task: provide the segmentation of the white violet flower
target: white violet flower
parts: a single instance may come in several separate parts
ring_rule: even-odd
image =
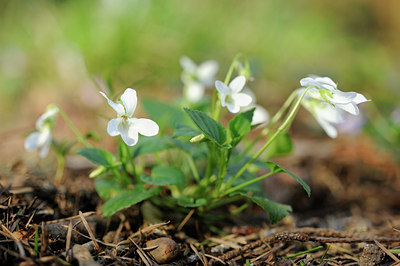
[[[302,104],[314,117],[330,138],[336,138],[338,134],[337,129],[334,127],[344,121],[343,113],[343,109],[337,109],[327,102],[315,99],[306,94],[302,100]],[[304,88],[298,90],[298,95],[300,95],[304,92]]]
[[[127,88],[121,97],[119,101],[115,103],[108,98],[104,92],[100,92],[107,100],[109,105],[118,113],[118,117],[109,121],[107,131],[110,136],[115,136],[120,135],[125,143],[129,146],[133,146],[138,142],[139,134],[146,136],[153,136],[158,134],[159,128],[156,122],[149,119],[137,118],[132,117],[137,105],[137,97],[135,89]]]
[[[265,108],[260,105],[256,104],[256,96],[252,90],[246,86],[245,87],[242,91],[246,94],[250,96],[252,100],[248,106],[242,110],[240,111],[246,111],[255,108],[252,119],[251,125],[266,124],[269,122],[270,117],[268,112]]]
[[[214,83],[216,88],[220,94],[221,98],[221,105],[228,108],[231,113],[237,113],[240,111],[240,107],[245,107],[250,105],[252,101],[252,97],[247,94],[241,92],[245,85],[246,80],[244,76],[238,76],[230,82],[228,86],[224,83],[218,80]]]
[[[184,84],[184,95],[187,100],[191,102],[197,102],[202,99],[204,95],[205,89],[212,86],[215,80],[216,75],[218,71],[219,67],[217,62],[213,60],[206,61],[197,66],[190,58],[184,56],[180,58],[180,64],[183,69],[181,77],[182,81]]]
[[[24,146],[27,151],[32,151],[38,149],[40,149],[39,153],[39,157],[42,158],[47,155],[51,145],[52,136],[51,135],[55,125],[58,112],[58,107],[52,105],[47,107],[45,112],[40,116],[36,122],[36,127],[37,131],[32,132],[25,140]]]
[[[357,105],[361,103],[371,101],[366,99],[364,95],[354,92],[343,92],[337,89],[337,85],[328,77],[308,77],[300,80],[300,84],[304,87],[311,87],[308,91],[309,96],[318,100],[325,101],[330,104],[334,107],[342,109],[347,112],[353,115],[359,115],[359,110]]]

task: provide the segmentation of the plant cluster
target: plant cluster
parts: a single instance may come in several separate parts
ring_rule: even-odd
[[[299,81],[302,87],[293,91],[276,114],[270,119],[267,111],[256,103],[255,96],[246,85],[252,78],[249,65],[246,57],[240,54],[234,58],[223,82],[215,79],[219,67],[216,61],[207,61],[197,66],[191,59],[184,57],[180,60],[183,70],[181,78],[184,84],[184,94],[178,103],[167,104],[154,100],[145,100],[141,103],[151,119],[139,118],[134,117],[137,101],[137,92],[129,87],[116,101],[111,100],[104,92],[100,92],[117,114],[117,118],[112,119],[108,122],[107,131],[110,136],[121,136],[121,140],[116,154],[93,147],[74,126],[62,109],[55,105],[50,105],[36,123],[36,131],[30,134],[24,143],[27,150],[40,149],[39,157],[43,157],[48,153],[58,113],[62,116],[84,146],[78,153],[99,166],[90,173],[90,177],[96,179],[95,186],[98,193],[105,201],[102,209],[104,216],[110,216],[120,210],[147,200],[159,205],[179,211],[188,212],[194,208],[199,215],[206,216],[211,210],[233,202],[239,202],[243,204],[227,215],[233,215],[243,210],[253,202],[262,207],[267,213],[273,224],[291,213],[290,206],[274,202],[263,192],[261,181],[277,173],[286,173],[297,181],[310,196],[310,188],[303,180],[270,160],[273,157],[289,153],[292,149],[290,137],[287,133],[299,109],[303,105],[316,119],[329,136],[333,138],[337,136],[336,125],[344,121],[344,113],[359,115],[358,104],[368,101],[361,93],[340,91],[332,80],[326,77],[307,77]],[[256,138],[247,136],[252,131],[256,131]],[[233,115],[220,115],[225,109]],[[59,159],[63,162],[64,152],[59,152]],[[215,89],[206,91],[214,85]]]

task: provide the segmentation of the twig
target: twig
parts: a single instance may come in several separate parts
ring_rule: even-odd
[[[380,248],[389,256],[397,263],[400,263],[400,260],[392,253],[379,242],[376,240],[374,241],[376,245]]]
[[[45,222],[45,224],[49,224],[61,222],[77,219],[81,217],[80,214],[78,215],[72,216],[67,218],[59,219]],[[97,212],[91,211],[93,212],[88,212],[82,213],[83,217],[87,217],[92,215],[96,213]]]
[[[179,225],[177,228],[177,231],[181,231],[181,230],[183,227],[191,217],[194,213],[195,211],[193,208],[186,216],[183,220]]]
[[[68,253],[70,249],[71,245],[72,231],[72,220],[70,220],[69,223],[66,239],[66,248],[65,250],[66,254],[66,258],[67,262],[70,262],[71,257]]]
[[[151,261],[151,260],[146,254],[136,243],[132,238],[129,238],[129,239],[136,247],[137,248],[137,252],[142,260],[146,265],[147,266],[151,266],[155,264]]]
[[[94,244],[94,247],[96,251],[100,251],[100,246],[99,246],[93,233],[89,226],[89,225],[86,220],[81,211],[79,211],[79,215],[84,225],[90,236],[90,237]]]
[[[204,261],[202,255],[201,257],[197,250],[191,242],[190,245],[191,248],[195,253],[203,264],[204,265],[206,265],[206,262]]]

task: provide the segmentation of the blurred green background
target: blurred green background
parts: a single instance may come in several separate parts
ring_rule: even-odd
[[[180,1],[114,0],[86,1],[64,0],[44,1],[0,0],[0,97],[1,149],[23,150],[23,139],[34,126],[34,122],[49,103],[58,103],[84,131],[95,127],[105,129],[106,120],[99,120],[98,114],[112,113],[97,91],[108,83],[118,93],[129,87],[137,88],[139,95],[169,99],[181,94],[181,87],[179,57],[185,54],[198,63],[215,58],[220,64],[219,79],[223,79],[233,57],[239,52],[247,54],[256,80],[250,85],[258,97],[258,102],[273,112],[292,90],[299,87],[299,80],[310,74],[332,77],[342,91],[354,91],[365,93],[381,111],[384,116],[389,115],[394,108],[399,107],[400,81],[400,2],[396,0],[366,1],[277,1]],[[66,128],[60,128],[60,134],[68,134]]]

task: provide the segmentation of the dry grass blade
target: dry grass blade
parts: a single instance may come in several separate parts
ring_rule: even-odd
[[[380,246],[378,247],[380,248],[389,256],[397,263],[400,263],[400,262],[399,258],[398,258],[386,248],[379,242],[375,240],[374,243],[375,241],[376,245]]]
[[[169,222],[164,222],[162,223],[151,225],[140,230],[132,234],[128,237],[128,240],[124,240],[120,242],[116,245],[120,246],[119,245],[129,244],[130,242],[129,238],[133,238],[142,234],[145,234],[154,230],[158,228],[169,224]]]
[[[227,263],[226,263],[217,257],[207,254],[205,254],[205,256],[217,261],[223,264],[223,265],[227,265]]]
[[[195,247],[191,242],[190,245],[191,248],[195,253],[203,264],[203,265],[207,265],[205,261],[204,261],[202,256],[200,256],[200,255]]]
[[[80,214],[78,215],[73,216],[66,218],[60,219],[44,222],[47,224],[57,223],[65,221],[77,219],[82,217],[81,216]],[[88,212],[82,213],[83,217],[87,217],[92,215],[96,213],[97,212],[91,211],[93,212]]]
[[[67,262],[70,262],[70,255],[68,253],[70,249],[71,245],[72,229],[72,220],[70,220],[69,223],[66,239],[66,251],[65,249],[66,254],[66,258]]]
[[[217,238],[213,237],[208,237],[207,239],[214,242],[218,244],[222,244],[226,246],[234,249],[238,249],[242,247],[241,246],[235,243],[232,243],[232,242]]]
[[[131,242],[136,246],[138,255],[139,255],[143,262],[147,266],[151,266],[155,265],[152,261],[143,250],[143,249],[140,248],[133,239],[129,238],[130,242]]]
[[[97,242],[93,233],[89,226],[89,225],[86,220],[81,211],[79,211],[79,215],[85,227],[88,232],[90,237],[94,244],[95,249],[96,251],[100,251],[100,247]]]
[[[195,210],[193,208],[182,221],[177,228],[177,231],[181,231],[181,230],[183,227],[191,217],[193,215]]]

